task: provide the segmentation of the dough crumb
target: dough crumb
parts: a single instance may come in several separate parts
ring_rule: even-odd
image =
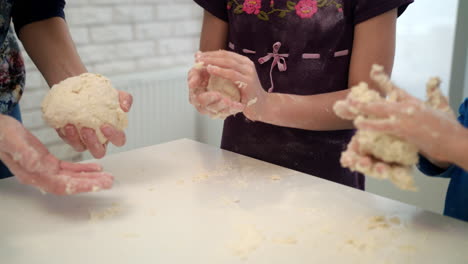
[[[393,217],[389,218],[384,216],[374,216],[369,219],[368,226],[368,230],[379,229],[388,229],[392,227],[393,226],[397,226],[401,224],[400,218],[398,217]]]
[[[122,130],[126,128],[128,123],[127,114],[120,108],[119,93],[116,89],[112,87],[110,80],[99,74],[88,73],[84,73],[78,76],[68,78],[57,84],[52,87],[42,102],[42,107],[43,117],[47,124],[56,129],[64,128],[68,124],[72,124],[76,126],[78,130],[84,127],[94,129],[98,138],[102,145],[108,141],[101,131],[100,127],[105,124],[111,125],[117,129]]]
[[[180,179],[176,181],[176,184],[179,185],[184,185],[185,181],[184,179]]]
[[[270,179],[274,181],[278,181],[281,180],[281,176],[277,175],[274,175],[270,176]]]
[[[256,97],[252,99],[247,102],[247,107],[249,107],[253,105],[257,102],[258,98]]]
[[[117,215],[121,212],[121,208],[115,204],[113,204],[113,206],[100,211],[91,211],[89,212],[90,216],[90,221],[95,221],[107,219],[111,218]]]
[[[238,86],[238,88],[242,89],[247,87],[247,84],[245,82],[239,81],[235,81],[237,82],[233,82]]]
[[[205,181],[209,179],[209,174],[205,173],[201,173],[203,174],[199,174],[192,177],[192,181],[195,182],[201,182]]]

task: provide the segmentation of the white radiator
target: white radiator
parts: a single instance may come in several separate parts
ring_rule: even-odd
[[[115,88],[121,90],[131,93],[134,99],[132,108],[129,114],[129,125],[126,130],[127,142],[125,146],[119,148],[109,145],[108,154],[119,152],[160,143],[182,138],[187,138],[196,139],[196,125],[197,113],[194,107],[188,101],[187,75],[188,69],[187,67],[170,69],[151,72],[115,76],[110,78]],[[84,155],[84,159],[90,159],[91,155],[87,151]]]

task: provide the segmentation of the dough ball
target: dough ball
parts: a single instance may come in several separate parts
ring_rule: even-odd
[[[101,144],[107,143],[107,139],[101,132],[100,127],[105,124],[109,124],[120,130],[126,128],[128,123],[127,114],[121,109],[119,99],[119,94],[117,90],[112,87],[110,80],[101,75],[90,73],[85,73],[81,75],[69,78],[53,86],[42,102],[43,119],[52,127],[56,129],[62,128],[68,124],[74,125],[79,129],[85,127],[94,129]]]
[[[415,165],[418,161],[418,149],[415,145],[391,135],[377,132],[359,130],[356,135],[359,143],[359,148],[361,153],[369,154],[379,159],[388,163],[395,163],[408,166]]]
[[[210,91],[214,91],[218,92],[236,102],[240,102],[241,98],[241,97],[238,85],[237,85],[231,81],[217,76],[210,75],[209,82],[208,80],[207,90]],[[200,62],[194,65],[193,68],[198,69],[203,69],[206,67]],[[239,82],[239,85],[246,85],[240,82]]]
[[[209,81],[207,88],[208,91],[216,91],[236,102],[240,102],[241,98],[239,89],[236,84],[235,84],[231,81],[220,77],[211,75]]]

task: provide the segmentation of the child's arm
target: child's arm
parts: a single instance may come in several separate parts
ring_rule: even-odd
[[[254,65],[240,59],[241,55],[228,52],[203,53],[198,59],[206,64],[212,64],[220,67],[208,67],[209,73],[234,81],[241,81],[247,84],[242,93],[242,101],[245,105],[256,98],[257,102],[248,106],[243,113],[250,119],[277,125],[312,130],[335,130],[348,129],[353,127],[350,121],[343,120],[336,116],[332,109],[335,102],[346,97],[348,90],[307,96],[292,95],[275,93],[266,93],[260,85]],[[369,81],[369,72],[372,64],[378,63],[384,66],[388,73],[392,71],[395,43],[395,32],[397,13],[395,9],[356,25],[349,75],[349,87],[361,81]],[[207,37],[202,34],[202,38]]]

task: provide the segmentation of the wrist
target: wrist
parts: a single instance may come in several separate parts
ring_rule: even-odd
[[[272,99],[273,94],[263,91],[255,97],[249,100],[244,111],[244,114],[249,120],[254,121],[262,121],[264,122],[266,120],[268,111],[267,111],[269,103]]]

